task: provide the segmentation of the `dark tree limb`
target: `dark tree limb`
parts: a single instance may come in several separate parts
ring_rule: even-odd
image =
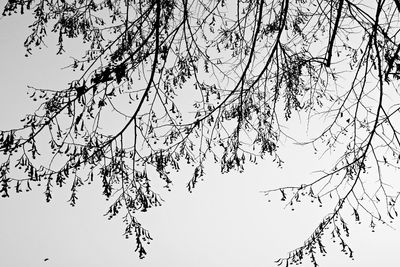
[[[331,37],[329,41],[328,46],[326,57],[326,64],[324,64],[328,67],[330,67],[331,64],[332,52],[334,46],[335,38],[336,37],[340,21],[342,11],[344,0],[340,0],[337,12],[337,14],[333,30]]]

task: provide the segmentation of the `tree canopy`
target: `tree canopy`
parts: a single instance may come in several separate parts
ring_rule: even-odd
[[[346,222],[351,217],[367,220],[373,230],[378,222],[388,223],[398,215],[395,206],[400,192],[388,172],[399,168],[400,153],[399,128],[400,95],[397,90],[400,71],[400,0],[357,1],[339,0],[259,0],[253,1],[191,0],[7,0],[2,16],[31,13],[31,31],[24,44],[27,57],[37,49],[45,46],[48,34],[56,36],[58,54],[68,53],[69,38],[79,40],[82,55],[73,59],[69,68],[76,70],[77,78],[64,87],[47,89],[31,88],[31,99],[40,102],[40,108],[23,118],[20,128],[0,130],[0,150],[2,154],[0,166],[1,195],[8,198],[12,191],[31,191],[32,184],[39,183],[45,188],[46,202],[52,199],[53,187],[69,185],[71,192],[69,202],[75,206],[79,188],[99,178],[102,182],[104,196],[111,202],[107,215],[112,218],[120,213],[126,225],[125,236],[134,235],[140,258],[146,256],[145,243],[151,240],[150,234],[138,220],[136,214],[160,205],[162,200],[158,192],[153,191],[155,178],[159,177],[167,189],[171,188],[173,174],[183,164],[193,165],[193,175],[186,185],[190,192],[203,179],[207,164],[214,160],[223,174],[233,170],[243,172],[245,163],[269,158],[281,166],[285,157],[278,152],[283,138],[289,138],[301,145],[312,145],[321,156],[332,150],[340,151],[340,155],[328,170],[312,182],[264,191],[293,206],[307,197],[317,202],[336,201],[332,211],[325,216],[302,245],[278,260],[277,264],[299,263],[307,256],[317,267],[316,254],[326,254],[323,235],[327,234],[340,242],[343,252],[353,258],[353,250],[345,243],[350,231]],[[324,125],[317,134],[304,141],[286,133],[286,128],[295,117],[302,117],[310,130],[318,123]]]

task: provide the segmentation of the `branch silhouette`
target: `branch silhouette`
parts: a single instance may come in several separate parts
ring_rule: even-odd
[[[397,215],[396,207],[399,189],[386,173],[399,169],[400,154],[399,123],[400,96],[397,91],[400,76],[399,37],[400,1],[321,1],[288,1],[202,1],[145,0],[77,1],[7,0],[2,17],[32,12],[31,31],[24,43],[27,57],[43,46],[48,34],[57,36],[57,54],[67,53],[67,39],[82,40],[82,57],[74,58],[68,67],[76,71],[76,78],[64,87],[47,89],[29,87],[31,99],[41,102],[39,108],[23,118],[20,127],[0,131],[0,195],[9,198],[13,187],[17,193],[32,190],[32,184],[39,184],[45,188],[45,200],[51,202],[54,186],[70,186],[70,205],[76,205],[80,187],[98,180],[102,185],[102,193],[110,203],[106,215],[110,219],[120,215],[125,224],[124,236],[133,236],[140,259],[146,256],[146,244],[152,240],[150,233],[138,220],[137,215],[163,203],[160,193],[153,190],[156,184],[171,190],[173,172],[179,171],[183,163],[193,166],[193,174],[186,184],[190,193],[205,177],[208,159],[213,159],[223,174],[235,170],[242,172],[246,165],[267,157],[282,167],[284,157],[278,149],[286,139],[298,145],[312,146],[316,153],[326,157],[330,151],[340,151],[329,169],[323,170],[311,182],[265,190],[263,194],[280,199],[293,208],[305,198],[320,204],[333,202],[333,209],[323,217],[305,243],[278,260],[277,264],[302,263],[306,255],[316,267],[318,254],[325,255],[326,232],[341,244],[343,252],[353,258],[353,251],[346,242],[349,231],[348,221],[352,215],[356,221],[368,220],[373,231],[378,221],[388,225]],[[293,114],[304,120],[310,133],[306,139],[301,139],[298,129],[290,128]],[[26,176],[12,175],[19,170]]]

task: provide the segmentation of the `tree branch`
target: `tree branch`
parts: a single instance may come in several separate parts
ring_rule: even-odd
[[[329,40],[328,46],[325,65],[328,67],[330,67],[331,63],[332,53],[333,48],[336,35],[337,35],[337,31],[338,29],[341,16],[343,5],[344,0],[340,0],[339,2],[339,6],[337,12],[337,14],[334,27],[333,30],[330,41]]]

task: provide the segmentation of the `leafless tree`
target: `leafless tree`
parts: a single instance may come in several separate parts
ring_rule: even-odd
[[[317,201],[336,201],[333,210],[324,217],[305,243],[276,262],[280,264],[300,263],[307,254],[316,267],[316,253],[326,254],[323,234],[328,233],[341,244],[343,251],[353,258],[353,252],[344,239],[349,233],[346,212],[351,211],[357,222],[363,213],[373,229],[377,222],[389,223],[397,214],[395,207],[399,192],[384,174],[386,169],[399,169],[399,113],[400,35],[400,0],[357,1],[339,0],[259,0],[253,1],[187,0],[8,0],[2,16],[25,12],[33,13],[32,31],[25,41],[27,56],[43,45],[48,34],[58,36],[58,54],[67,53],[66,39],[81,39],[84,56],[74,59],[70,66],[80,74],[64,88],[32,89],[31,98],[41,101],[40,108],[23,118],[21,128],[0,131],[0,150],[4,156],[0,166],[1,194],[8,198],[12,186],[18,192],[31,190],[31,183],[41,183],[45,188],[46,201],[51,201],[53,186],[71,185],[70,205],[75,205],[79,187],[96,179],[101,179],[105,196],[111,203],[107,214],[112,218],[122,210],[126,224],[125,235],[135,235],[139,257],[145,257],[145,242],[151,240],[150,234],[138,221],[135,214],[161,204],[161,198],[150,186],[154,176],[159,176],[167,189],[172,184],[171,172],[178,171],[182,162],[194,165],[193,175],[186,185],[191,192],[199,180],[203,179],[206,159],[210,158],[220,164],[222,174],[234,169],[243,172],[245,162],[268,156],[279,165],[283,163],[278,153],[278,144],[287,134],[282,126],[295,114],[307,119],[311,128],[316,119],[325,123],[323,131],[310,141],[299,140],[294,136],[288,136],[302,145],[312,145],[322,154],[335,148],[343,152],[332,168],[310,183],[266,191],[267,195],[278,195],[291,206],[307,197]],[[39,153],[50,149],[52,153],[51,160]],[[21,169],[26,175],[13,175],[14,169]],[[47,145],[38,139],[49,141]]]

